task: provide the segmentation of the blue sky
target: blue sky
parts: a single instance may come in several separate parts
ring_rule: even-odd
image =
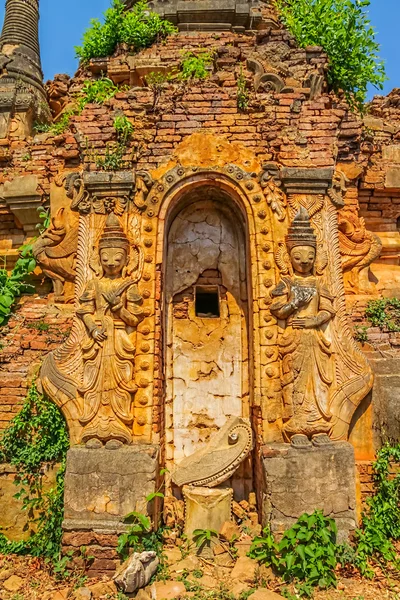
[[[47,0],[40,0],[41,12],[40,33],[43,69],[46,79],[51,79],[57,73],[68,73],[72,76],[77,66],[77,61],[74,56],[74,46],[80,43],[82,34],[92,17],[100,17],[102,12],[110,5],[110,0]],[[398,43],[398,30],[400,19],[400,0],[371,0],[371,5],[369,10],[371,21],[377,31],[377,38],[381,46],[381,56],[385,60],[388,79],[383,93],[388,93],[393,87],[400,87],[400,65]],[[0,19],[3,23],[5,0],[0,0]],[[376,92],[372,89],[370,95],[371,96]]]

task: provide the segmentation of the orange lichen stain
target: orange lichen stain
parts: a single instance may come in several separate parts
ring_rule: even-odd
[[[187,167],[195,165],[200,168],[213,167],[223,167],[228,164],[232,163],[241,167],[248,172],[259,172],[261,169],[261,165],[253,153],[246,147],[240,143],[230,142],[223,137],[214,135],[206,132],[196,132],[184,139],[175,149],[172,155],[166,164],[162,165],[156,170],[152,172],[152,176],[156,181],[171,169],[178,164]]]

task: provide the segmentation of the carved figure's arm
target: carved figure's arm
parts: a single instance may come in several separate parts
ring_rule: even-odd
[[[121,298],[119,303],[110,309],[114,312],[129,326],[136,327],[144,317],[143,309],[142,306],[143,300],[142,296],[138,293],[137,286],[133,285],[128,290],[126,296],[126,308]]]
[[[94,319],[95,309],[96,311],[95,302],[95,288],[90,281],[83,294],[79,300],[80,306],[77,312],[77,316],[82,319],[90,336],[97,341],[103,341],[107,337],[104,331],[100,328],[99,328]]]
[[[289,300],[290,295],[291,295],[289,287],[285,281],[281,280],[271,293],[272,297],[277,297],[277,299],[271,304],[270,309],[271,313],[278,319],[286,319],[296,311],[299,307],[294,298]]]
[[[292,324],[295,329],[312,329],[320,327],[323,324],[327,322],[332,318],[332,314],[328,311],[320,310],[317,315],[309,317],[305,317],[294,319]]]

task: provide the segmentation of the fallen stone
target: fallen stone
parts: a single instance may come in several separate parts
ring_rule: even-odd
[[[174,581],[169,581],[165,583],[161,582],[156,582],[151,585],[149,589],[150,591],[150,595],[152,600],[172,600],[186,595],[186,590],[184,585],[182,582]]]
[[[22,587],[24,583],[24,581],[21,577],[14,575],[12,575],[12,576],[5,580],[2,585],[6,590],[11,592],[15,592],[19,591]]]
[[[116,573],[113,578],[118,588],[127,593],[133,593],[139,589],[145,587],[150,581],[152,577],[156,572],[158,567],[159,561],[155,551],[147,551],[149,552],[135,553],[133,554],[118,568]]]
[[[247,592],[251,589],[250,588],[246,583],[241,582],[237,582],[231,587],[230,591],[234,597],[238,599],[243,593]]]
[[[7,569],[1,572],[0,573],[0,581],[3,581],[9,578],[14,574],[14,570],[12,569]]]
[[[176,563],[182,560],[182,554],[180,549],[176,547],[172,548],[168,548],[164,550],[164,554],[167,565],[171,565]]]
[[[66,589],[49,592],[48,593],[44,595],[42,600],[66,600],[68,597],[70,592],[70,588],[64,588]]]
[[[240,536],[240,530],[237,524],[232,521],[227,521],[225,522],[224,522],[220,529],[219,533],[221,537],[227,541],[231,541],[233,539],[238,539]]]
[[[275,576],[271,567],[269,566],[263,565],[259,565],[258,572],[259,577],[263,580],[267,581],[275,578]]]
[[[117,594],[117,588],[113,581],[108,581],[104,582],[100,582],[90,586],[88,588],[92,594],[92,598],[95,600],[104,596],[108,595]]]
[[[237,556],[240,557],[246,557],[250,549],[252,541],[251,539],[247,540],[241,541],[235,543],[235,547],[237,551]]]
[[[151,600],[151,596],[143,589],[140,589],[136,595],[135,598],[135,600]]]
[[[252,583],[254,582],[258,565],[257,561],[248,557],[239,557],[232,571],[231,576],[233,580],[238,580],[244,582]]]
[[[283,600],[283,596],[280,595],[272,591],[265,588],[259,588],[259,589],[249,596],[248,598],[252,600]]]
[[[208,589],[218,589],[218,583],[217,579],[209,575],[205,574],[201,578],[197,579],[197,581],[203,588]]]
[[[225,553],[215,556],[215,564],[220,567],[231,568],[233,568],[235,561],[229,553],[230,552],[225,552]]]
[[[72,595],[73,600],[92,600],[93,596],[92,593],[89,588],[85,587],[81,587],[83,588],[80,588],[75,591],[73,597]]]
[[[190,572],[194,570],[198,570],[200,567],[200,562],[198,558],[192,555],[189,555],[184,559],[175,564],[170,567],[170,572],[180,573],[184,571],[188,571]]]

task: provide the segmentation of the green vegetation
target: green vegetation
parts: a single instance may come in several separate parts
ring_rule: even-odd
[[[254,539],[248,555],[262,563],[273,567],[276,573],[280,575],[285,583],[294,583],[297,596],[292,596],[288,589],[282,592],[286,598],[301,597],[312,597],[314,587],[327,588],[336,586],[336,576],[335,571],[339,565],[343,568],[356,567],[364,577],[374,578],[376,566],[385,573],[392,569],[400,570],[400,564],[394,543],[400,539],[400,444],[393,446],[386,444],[378,453],[374,466],[375,494],[367,499],[368,509],[363,515],[361,527],[355,531],[353,544],[336,545],[336,526],[333,520],[325,517],[321,511],[316,511],[311,515],[303,514],[294,525],[285,532],[280,542],[276,542],[269,529],[265,528],[262,535]]]
[[[92,103],[101,105],[115,96],[119,89],[112,81],[112,80],[106,77],[102,77],[96,80],[86,80],[78,97],[78,102],[79,110],[82,111],[88,103]]]
[[[244,111],[247,109],[249,102],[249,92],[246,85],[246,80],[243,73],[243,69],[241,67],[240,73],[237,80],[237,105],[238,109]]]
[[[63,417],[54,403],[38,392],[34,382],[29,389],[21,410],[13,419],[4,433],[0,442],[0,462],[9,462],[17,467],[18,473],[15,483],[21,487],[16,497],[21,499],[30,520],[30,526],[35,525],[36,530],[27,541],[12,542],[0,533],[0,553],[28,554],[47,558],[53,565],[55,572],[61,574],[65,566],[65,559],[60,559],[60,547],[62,531],[65,460],[69,444],[67,428]],[[57,473],[55,486],[47,491],[42,490],[45,467],[61,464]]]
[[[33,293],[35,288],[26,281],[33,272],[36,266],[36,261],[32,252],[32,248],[36,237],[19,249],[20,255],[10,275],[5,267],[0,270],[0,327],[6,324],[12,312],[12,308],[16,300],[24,293]],[[40,235],[50,226],[50,214],[49,210],[39,206],[38,211],[41,222],[35,226]]]
[[[312,587],[317,586],[323,589],[335,586],[336,582],[335,568],[337,563],[336,556],[336,526],[335,521],[324,516],[322,511],[316,511],[311,515],[303,514],[293,526],[285,532],[280,542],[276,543],[268,527],[263,530],[263,536],[255,538],[248,554],[262,564],[273,567],[282,578],[284,582],[295,583],[298,591],[304,596],[312,597]]]
[[[355,340],[361,343],[365,343],[368,342],[368,327],[366,326],[356,326],[358,325],[354,326],[354,336]]]
[[[0,269],[0,326],[5,324],[10,317],[14,303],[23,293],[33,293],[34,287],[27,283],[27,278],[34,270],[36,266],[36,262],[32,254],[32,245],[30,244],[20,248],[20,256],[10,274],[5,268]]]
[[[180,67],[179,79],[186,81],[193,79],[206,79],[209,75],[208,67],[212,64],[214,56],[213,52],[202,52],[198,54],[194,54],[193,52],[188,52],[184,54]]]
[[[80,116],[87,104],[92,103],[101,105],[115,96],[119,89],[111,80],[105,77],[102,77],[96,80],[86,80],[81,91],[76,99],[76,107],[64,111],[54,123],[35,123],[34,128],[37,133],[50,133],[54,135],[62,135],[69,127],[72,116]]]
[[[112,5],[104,14],[104,24],[97,19],[91,20],[91,25],[85,32],[83,36],[83,45],[75,48],[77,57],[86,62],[93,58],[109,56],[113,54],[118,44],[123,43],[127,45],[131,51],[136,52],[151,45],[155,42],[164,38],[177,31],[173,25],[149,9],[146,2],[140,1],[130,10],[126,12],[124,4],[121,0],[113,0]]]
[[[95,159],[96,167],[101,170],[110,171],[115,171],[123,169],[125,165],[124,157],[126,153],[133,134],[134,128],[132,124],[124,114],[116,117],[113,124],[117,134],[117,143],[112,143],[107,145],[105,155],[103,156],[97,156]]]
[[[393,446],[386,444],[378,453],[374,467],[375,495],[367,499],[368,511],[363,515],[361,528],[356,531],[354,548],[347,546],[341,548],[337,558],[342,565],[351,564],[355,565],[365,577],[373,578],[374,574],[373,566],[379,565],[384,571],[388,562],[396,568],[400,567],[396,554],[394,542],[400,539],[400,472],[391,474],[391,467],[400,464],[400,444]]]
[[[351,107],[362,111],[367,93],[367,85],[371,84],[378,89],[382,89],[386,79],[384,65],[379,59],[379,45],[375,39],[375,31],[371,25],[365,10],[370,4],[370,0],[277,0],[277,4],[280,11],[281,18],[302,48],[311,45],[317,45],[323,47],[329,58],[328,82],[336,92],[343,90]]]
[[[370,321],[372,326],[377,327],[392,332],[400,332],[400,299],[396,298],[381,298],[379,299],[369,301],[367,307],[365,314]]]

